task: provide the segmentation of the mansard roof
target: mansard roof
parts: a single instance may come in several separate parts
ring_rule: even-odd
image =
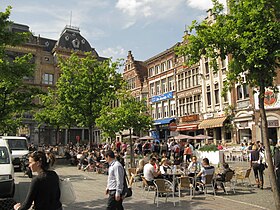
[[[63,48],[76,51],[88,52],[92,52],[98,56],[97,52],[92,48],[91,47],[89,43],[80,33],[80,31],[78,27],[71,26],[67,25],[63,30],[56,44],[56,47]]]

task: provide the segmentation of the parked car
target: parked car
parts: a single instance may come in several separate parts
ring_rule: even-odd
[[[5,143],[6,145],[9,149],[11,153],[12,157],[12,162],[15,168],[20,168],[21,164],[21,160],[23,156],[29,153],[27,142],[27,140],[25,137],[11,136],[0,136],[0,141]]]
[[[6,142],[0,141],[0,198],[2,198],[13,197],[14,195],[15,190],[14,171],[14,167],[12,163],[11,154],[9,149],[5,143]]]

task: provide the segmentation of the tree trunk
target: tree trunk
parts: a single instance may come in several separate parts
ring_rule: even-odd
[[[135,167],[134,155],[133,144],[132,139],[132,135],[131,128],[129,129],[130,141],[130,165],[131,167]]]
[[[93,140],[93,126],[91,125],[89,125],[89,145],[92,146],[94,141]]]
[[[279,191],[277,187],[276,176],[274,169],[273,160],[272,162],[272,157],[270,149],[270,145],[268,137],[268,127],[267,123],[266,112],[264,107],[264,103],[265,87],[263,82],[263,85],[260,86],[259,101],[260,114],[261,120],[261,130],[263,139],[262,140],[264,144],[265,148],[267,161],[268,167],[268,171],[271,183],[271,187],[272,189],[275,202],[276,209],[280,209],[280,195]]]

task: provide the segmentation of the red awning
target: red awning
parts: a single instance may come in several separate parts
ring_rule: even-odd
[[[180,131],[193,130],[197,130],[198,128],[198,124],[179,124],[181,125],[177,125],[177,130],[175,131]]]

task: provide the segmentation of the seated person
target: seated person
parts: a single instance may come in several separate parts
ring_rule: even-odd
[[[202,167],[200,162],[196,160],[198,159],[197,158],[196,156],[192,156],[191,161],[188,167],[188,176],[193,177],[200,172]]]
[[[163,178],[168,179],[170,179],[170,174],[168,174],[168,169],[172,170],[171,169],[170,162],[169,160],[165,158],[161,163],[160,167],[160,171]]]
[[[208,158],[204,158],[202,161],[202,166],[201,170],[197,175],[197,182],[200,182],[204,184],[206,183],[206,175],[214,175],[215,171],[215,170],[214,166],[210,166],[209,160]],[[197,186],[196,189],[197,190],[198,190]]]
[[[215,180],[219,182],[220,180],[220,185],[221,187],[224,191],[225,192],[224,186],[221,182],[224,182],[225,180],[225,179],[227,172],[235,172],[229,167],[228,163],[223,163],[223,169],[222,173],[217,174],[217,176]],[[217,189],[217,184],[215,184],[215,188],[217,191],[218,187]]]
[[[147,163],[144,167],[143,171],[144,175],[144,177],[147,181],[148,185],[154,185],[153,183],[154,179],[160,175],[160,171],[155,170],[155,169],[154,165],[156,164],[156,160],[153,156],[149,161],[149,163]]]

